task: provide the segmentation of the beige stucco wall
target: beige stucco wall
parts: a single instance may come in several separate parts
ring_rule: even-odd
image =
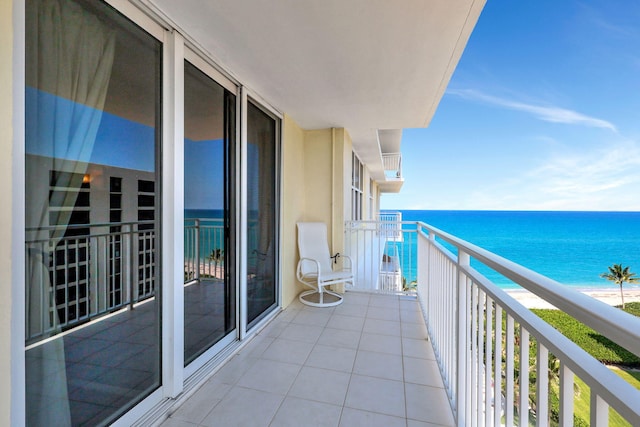
[[[13,97],[12,53],[13,37],[12,12],[13,1],[8,0],[0,2],[0,192],[3,196],[0,205],[0,300],[2,304],[0,311],[0,379],[0,425],[7,426],[11,425],[11,378],[12,374],[11,365],[11,344],[12,288],[13,279],[12,274],[12,185]]]
[[[329,246],[332,252],[344,252],[344,222],[350,213],[351,159],[352,144],[348,133],[343,129],[302,130],[290,117],[285,115],[283,123],[282,155],[283,159],[282,213],[282,263],[283,305],[287,306],[305,288],[296,280],[295,271],[298,260],[296,222],[303,221],[318,221],[327,223]]]
[[[283,306],[288,306],[302,289],[302,285],[297,282],[295,271],[298,258],[297,249],[297,242],[296,223],[304,220],[305,186],[300,184],[304,182],[304,132],[289,116],[285,115],[283,120],[282,149],[282,211],[281,244],[282,268],[281,272],[282,286],[282,300]]]
[[[341,179],[340,183],[336,187],[336,191],[340,192],[337,198],[339,204],[335,210],[337,215],[340,215],[340,226],[334,229],[334,252],[340,252],[344,253],[344,222],[351,218],[351,197],[352,175],[352,154],[353,150],[351,137],[346,130],[343,129],[336,133],[339,141],[340,150],[336,154],[336,162],[341,166],[337,170],[342,172],[338,172]]]
[[[332,185],[333,181],[332,176],[333,171],[332,160],[332,129],[324,129],[320,130],[305,131],[304,155],[304,185],[306,197],[305,202],[305,221],[317,221],[326,222],[328,230],[332,230]]]

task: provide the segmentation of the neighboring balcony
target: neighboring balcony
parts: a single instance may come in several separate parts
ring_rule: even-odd
[[[398,153],[382,153],[382,160],[385,177],[384,181],[377,181],[381,192],[390,193],[395,193],[399,192],[404,182],[404,179],[402,171],[402,155],[399,151]]]
[[[403,180],[402,169],[402,153],[387,153],[382,155],[384,169],[387,179],[394,180]]]

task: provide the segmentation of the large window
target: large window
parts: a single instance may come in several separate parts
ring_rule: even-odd
[[[375,188],[373,179],[369,179],[369,192],[368,196],[369,200],[369,218],[367,219],[374,220],[375,218],[375,210],[376,212],[375,200],[374,196]]]
[[[276,160],[277,156],[277,120],[249,101],[247,119],[247,167],[248,171],[247,182],[248,235],[247,254],[247,322],[250,326],[277,303],[277,281],[276,270],[277,248],[277,184]]]
[[[235,327],[235,310],[236,302],[233,270],[229,267],[234,266],[234,246],[230,240],[234,227],[233,221],[234,201],[232,197],[234,170],[231,166],[234,147],[236,100],[234,95],[206,75],[189,62],[185,62],[185,91],[184,100],[185,130],[184,153],[185,237],[184,341],[185,345],[184,356],[186,365],[232,331]]]
[[[364,170],[363,166],[356,154],[352,152],[352,202],[351,219],[355,221],[363,219],[363,192]]]
[[[27,0],[26,5],[26,159],[26,357],[26,425],[101,425],[113,420],[160,386],[160,285],[157,264],[159,257],[159,180],[161,43],[102,2],[79,0]]]

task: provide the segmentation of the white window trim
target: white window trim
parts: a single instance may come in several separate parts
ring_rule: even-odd
[[[161,282],[163,290],[162,294],[162,316],[161,320],[162,340],[162,388],[164,397],[174,398],[182,392],[184,380],[184,287],[173,285],[184,281],[183,271],[184,239],[182,231],[184,226],[184,51],[183,37],[176,32],[167,32],[163,48],[163,80],[162,160],[161,170],[162,190],[162,245],[161,249],[162,263]]]
[[[351,209],[351,220],[363,220],[363,212],[364,192],[363,190],[364,166],[356,153],[352,151],[352,169],[351,192],[352,196],[351,201],[352,204]],[[357,167],[359,179],[358,178],[359,187],[355,185],[354,179],[356,173],[354,169]],[[358,205],[354,204],[356,196],[359,201]],[[356,212],[357,207],[359,212]]]
[[[24,246],[25,238],[25,114],[25,53],[26,45],[25,2],[21,1],[12,1],[13,13],[12,19],[13,27],[13,97],[13,130],[13,166],[11,184],[12,220],[11,243],[12,251],[11,288],[11,334],[10,338],[11,354],[11,376],[7,385],[3,386],[3,391],[8,390],[10,394],[11,425],[24,425],[26,417],[25,323],[26,309],[26,263]]]
[[[200,54],[191,48],[185,43],[184,55],[184,59],[189,62],[217,83],[237,96],[238,94],[238,85],[224,74],[216,69],[216,68]]]

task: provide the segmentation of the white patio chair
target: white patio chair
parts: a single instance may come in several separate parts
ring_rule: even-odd
[[[326,224],[318,222],[303,222],[297,223],[298,235],[298,246],[300,258],[297,267],[297,277],[300,282],[313,289],[304,291],[299,296],[299,300],[304,304],[316,307],[326,307],[338,305],[342,302],[343,296],[325,288],[331,285],[342,283],[353,283],[352,261],[350,257],[338,254],[331,256],[328,245]]]

